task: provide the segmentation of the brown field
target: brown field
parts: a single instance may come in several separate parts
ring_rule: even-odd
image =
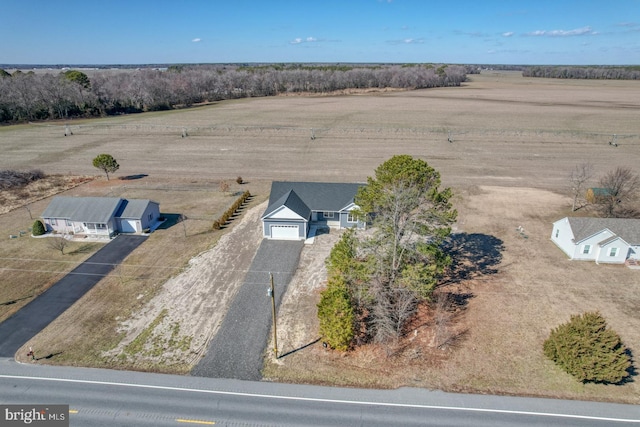
[[[382,161],[397,153],[422,157],[441,172],[444,184],[454,187],[459,214],[458,231],[491,237],[503,244],[495,274],[480,274],[457,284],[454,291],[471,294],[455,325],[467,332],[457,346],[436,352],[429,344],[429,325],[416,325],[415,345],[389,359],[378,349],[367,349],[342,358],[315,345],[267,364],[265,374],[269,379],[389,387],[404,385],[481,392],[538,395],[640,403],[640,386],[634,381],[621,386],[580,385],[543,358],[540,346],[550,329],[576,313],[599,309],[635,354],[640,350],[639,273],[622,267],[569,262],[549,240],[550,222],[568,214],[567,175],[576,163],[591,161],[599,174],[621,165],[637,169],[640,162],[640,82],[525,79],[507,72],[475,76],[464,87],[340,96],[308,96],[244,99],[196,109],[72,122],[73,136],[65,137],[62,122],[0,128],[0,169],[40,168],[47,173],[95,174],[90,159],[103,152],[112,154],[122,166],[115,176],[146,174],[140,181],[100,180],[73,190],[71,194],[120,195],[158,199],[163,212],[187,213],[188,238],[180,225],[158,231],[117,270],[30,344],[49,349],[64,342],[60,363],[107,366],[185,372],[190,362],[168,366],[156,361],[145,363],[100,358],[103,353],[117,345],[124,335],[115,331],[117,324],[145,307],[159,293],[163,282],[183,271],[189,259],[211,247],[225,233],[208,231],[209,222],[234,200],[217,192],[217,181],[242,176],[255,197],[254,206],[266,198],[270,180],[364,181]],[[279,313],[285,353],[317,339],[313,311],[321,281],[322,254],[331,244],[320,239],[316,245],[305,248],[299,272]],[[32,270],[42,261],[59,261],[54,253],[23,237],[2,243],[0,253],[4,266],[12,256],[32,260],[23,270]],[[33,271],[16,281],[13,269],[2,272],[15,299],[21,282],[50,282],[81,259],[80,253],[54,272]],[[19,209],[0,216],[0,234],[30,225],[27,211]],[[97,336],[78,344],[78,337],[90,331]],[[618,135],[618,148],[608,145],[613,133]],[[33,212],[41,212],[47,201],[35,203]],[[524,226],[527,240],[514,230]],[[446,142],[450,130],[454,143]],[[184,127],[190,136],[180,137]],[[309,138],[313,127],[316,139]]]

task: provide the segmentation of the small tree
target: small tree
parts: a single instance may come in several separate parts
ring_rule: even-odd
[[[573,199],[572,210],[573,211],[579,210],[578,202],[583,195],[585,190],[585,185],[593,176],[593,165],[590,163],[581,163],[576,165],[570,174],[569,181],[571,189],[571,194]]]
[[[629,212],[628,203],[634,201],[640,189],[640,177],[629,168],[619,167],[602,176],[599,183],[604,193],[601,204],[602,216],[607,217],[625,217],[627,212]]]
[[[240,176],[239,175],[236,179],[236,183],[242,185],[243,183],[244,182],[242,177]]]
[[[35,236],[40,236],[46,233],[46,229],[44,225],[40,220],[36,220],[33,224],[32,229],[32,235]]]
[[[49,248],[60,251],[62,255],[64,255],[64,251],[67,246],[68,246],[69,242],[65,237],[61,236],[54,236],[56,237],[51,237],[47,239],[47,243],[49,247]]]
[[[327,288],[321,294],[321,299],[317,306],[320,326],[320,333],[326,343],[331,347],[337,350],[347,351],[354,337],[354,312],[351,303],[348,290],[345,283],[342,278],[338,276],[334,276],[329,279]]]
[[[93,166],[101,170],[106,173],[107,180],[109,180],[109,173],[113,173],[119,169],[119,165],[115,159],[109,154],[101,154],[93,159]]]
[[[583,382],[612,383],[619,383],[628,376],[631,365],[631,359],[619,336],[613,331],[607,328],[605,319],[597,312],[588,312],[581,315],[572,315],[570,321],[552,330],[550,335],[543,345],[544,354],[567,372]]]

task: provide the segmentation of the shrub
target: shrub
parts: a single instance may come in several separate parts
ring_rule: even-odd
[[[243,182],[243,178],[240,176],[239,175],[236,179],[236,182],[241,185],[242,185],[244,181]]]
[[[222,224],[220,220],[215,220],[212,225],[212,229],[215,230],[220,230],[222,226]]]
[[[320,333],[326,343],[331,347],[337,350],[347,351],[354,337],[354,312],[346,284],[342,278],[338,276],[334,276],[329,279],[327,288],[321,294],[321,299],[317,306],[320,326]]]
[[[40,220],[36,220],[33,224],[32,229],[32,235],[35,236],[40,236],[46,233],[46,229],[44,225]]]
[[[605,319],[597,312],[588,312],[581,315],[572,315],[570,321],[552,330],[550,335],[543,345],[544,354],[567,372],[583,382],[610,383],[619,383],[630,374],[631,359],[619,336],[613,331],[607,328]]]

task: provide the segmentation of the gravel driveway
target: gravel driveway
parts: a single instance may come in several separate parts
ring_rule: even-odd
[[[267,294],[269,286],[269,272],[273,273],[275,286],[276,306],[278,306],[297,267],[303,245],[303,241],[278,241],[265,239],[261,243],[242,286],[230,306],[226,316],[218,332],[211,342],[204,357],[190,373],[195,376],[241,379],[246,380],[260,380],[264,352],[272,324],[271,313],[271,301]]]

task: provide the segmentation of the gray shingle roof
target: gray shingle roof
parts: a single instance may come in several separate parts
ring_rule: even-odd
[[[146,199],[125,199],[120,206],[120,208],[115,216],[119,218],[140,219],[144,213],[148,206],[151,201]]]
[[[267,216],[277,209],[282,206],[286,206],[287,207],[300,216],[306,219],[308,219],[312,211],[308,207],[293,190],[290,190],[268,207],[263,216]]]
[[[333,183],[311,182],[297,182],[275,181],[272,184],[268,207],[263,216],[267,215],[277,208],[282,205],[280,199],[287,193],[292,190],[307,207],[312,211],[340,211],[352,203],[359,187],[365,185],[356,183]]]
[[[574,235],[575,242],[579,242],[597,233],[606,228],[611,231],[631,245],[636,245],[640,244],[640,220],[636,219],[610,218],[596,218],[570,217],[568,219]]]
[[[42,218],[61,218],[76,221],[96,223],[106,223],[114,216],[122,201],[120,198],[106,197],[77,197],[55,196],[42,214]]]

